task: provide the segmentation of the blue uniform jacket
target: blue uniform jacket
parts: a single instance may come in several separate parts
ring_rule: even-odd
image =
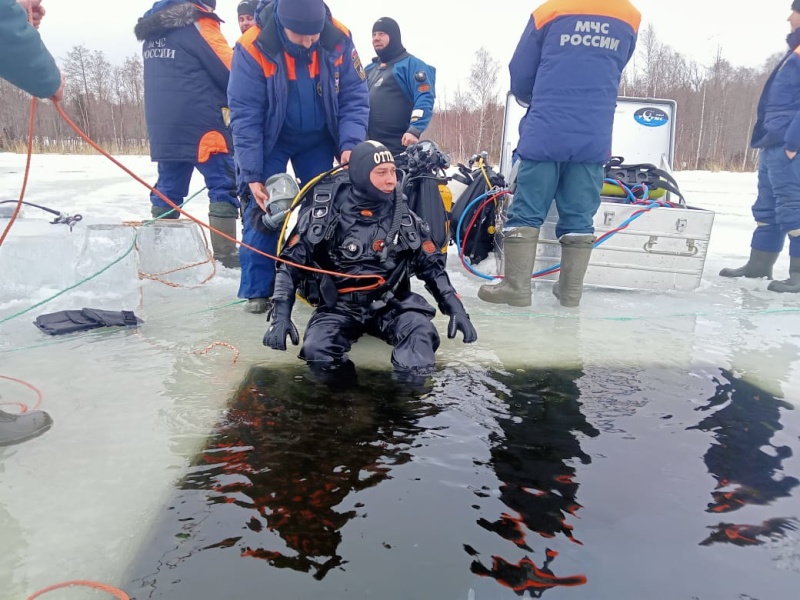
[[[610,156],[613,121],[621,74],[634,51],[641,17],[637,9],[626,0],[549,0],[534,10],[510,63],[511,91],[515,97],[531,106],[520,125],[520,140],[517,150],[520,157],[527,160],[590,163],[605,163]]]
[[[791,151],[800,151],[800,46],[800,31],[794,31],[789,37],[790,50],[772,72],[761,94],[757,111],[757,119],[750,142],[754,148],[765,148],[782,145]]]
[[[406,53],[402,58],[392,65],[392,74],[401,89],[412,103],[413,108],[405,129],[419,138],[428,127],[432,118],[435,101],[435,87],[436,69],[418,58]],[[374,60],[365,68],[367,75],[380,64],[379,58]]]
[[[265,180],[267,158],[276,146],[286,119],[288,94],[288,79],[283,46],[278,33],[274,12],[278,2],[288,0],[261,0],[256,10],[256,25],[243,34],[235,46],[228,92],[232,128],[241,188],[243,184]],[[369,112],[369,102],[365,74],[350,33],[344,26],[330,16],[328,10],[328,19],[316,48],[317,60],[312,63],[313,68],[318,69],[327,125],[339,151],[350,150],[365,139]]]
[[[226,96],[232,52],[220,30],[220,19],[212,12],[184,0],[159,0],[138,22],[134,31],[137,38],[143,42],[145,98],[145,111],[152,160],[158,161],[167,160],[205,162],[212,153],[232,151],[232,141],[225,120]]]
[[[26,11],[14,0],[0,0],[0,77],[34,96],[41,98],[52,97],[60,86],[61,80],[60,73],[52,56],[44,45],[38,33],[28,22]]]

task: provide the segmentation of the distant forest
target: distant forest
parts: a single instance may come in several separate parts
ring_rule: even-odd
[[[750,171],[756,168],[756,152],[748,147],[760,92],[779,56],[767,57],[760,68],[733,67],[719,51],[712,63],[705,65],[685,57],[660,41],[651,25],[640,32],[636,55],[627,68],[621,84],[620,95],[674,99],[678,106],[675,169]],[[58,61],[67,81],[63,106],[68,115],[98,144],[116,154],[147,154],[149,150],[144,114],[143,71],[141,57],[135,54],[119,65],[111,65],[103,52],[78,44]],[[452,154],[454,160],[463,160],[480,151],[488,151],[494,162],[499,159],[501,141],[505,91],[500,89],[500,74],[506,70],[507,60],[499,61],[483,47],[476,52],[469,79],[449,98],[437,98],[437,111],[426,135]],[[0,79],[0,151],[25,151],[31,97]],[[49,102],[38,105],[34,143],[36,152],[77,153],[92,152],[63,121]]]

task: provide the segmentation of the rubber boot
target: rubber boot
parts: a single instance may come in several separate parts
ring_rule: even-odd
[[[235,242],[223,237],[214,231],[209,232],[215,260],[221,263],[225,268],[236,269],[240,268],[240,263],[237,245]],[[209,214],[209,225],[213,228],[235,239],[237,234],[237,218],[213,216]]]
[[[0,409],[0,446],[7,446],[20,443],[38,436],[49,430],[53,423],[53,421],[49,414],[43,411],[34,411],[18,415],[7,413]]]
[[[789,278],[782,281],[772,281],[768,286],[768,290],[780,293],[800,293],[800,257],[790,257]]]
[[[253,314],[262,314],[268,312],[272,305],[271,299],[267,298],[251,298],[244,304],[244,311]]]
[[[518,227],[510,230],[503,238],[504,254],[504,278],[499,284],[491,285],[484,285],[479,288],[478,297],[486,302],[522,307],[531,306],[531,277],[534,265],[540,229],[532,227]]]
[[[742,277],[751,278],[763,278],[772,279],[772,269],[780,254],[780,253],[767,252],[755,249],[751,249],[750,257],[748,261],[744,266],[737,268],[725,268],[720,271],[719,275],[723,277],[734,278]]]
[[[180,213],[176,210],[169,207],[151,205],[151,216],[155,219],[176,219],[180,218]]]
[[[589,264],[595,239],[593,235],[568,235],[562,237],[560,241],[561,247],[561,263],[559,279],[553,287],[553,294],[559,299],[561,306],[574,308],[579,306],[582,295],[584,277]]]

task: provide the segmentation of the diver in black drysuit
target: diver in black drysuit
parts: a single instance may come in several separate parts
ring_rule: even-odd
[[[306,329],[300,356],[322,380],[334,381],[343,370],[352,371],[353,367],[347,356],[352,344],[364,334],[374,335],[393,346],[392,363],[397,374],[414,380],[432,373],[440,338],[431,320],[437,311],[422,297],[410,290],[410,274],[416,274],[436,300],[440,310],[450,318],[447,335],[452,340],[460,330],[464,343],[476,342],[477,334],[445,270],[444,256],[431,238],[429,225],[409,210],[397,188],[394,159],[384,145],[368,140],[358,145],[351,154],[348,171],[350,182],[341,184],[328,202],[330,210],[326,212],[324,200],[315,196],[313,203],[302,215],[281,256],[282,260],[344,274],[340,278],[325,274],[319,278],[322,302],[312,316]],[[285,351],[287,334],[296,346],[299,342],[298,332],[291,320],[296,291],[309,277],[309,271],[280,262],[276,275],[270,326],[263,339],[264,346]],[[368,287],[376,281],[349,277],[345,275],[380,275],[387,282],[374,291],[348,292],[347,289]]]

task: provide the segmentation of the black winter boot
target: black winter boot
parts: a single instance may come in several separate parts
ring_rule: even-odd
[[[737,268],[725,268],[720,271],[719,275],[723,277],[734,278],[742,277],[751,278],[763,278],[772,279],[772,269],[780,254],[751,249],[750,257],[748,261],[744,266]]]
[[[260,314],[267,313],[270,309],[272,305],[272,302],[270,298],[252,298],[247,300],[244,306],[244,311],[253,314]]]
[[[151,205],[151,214],[154,219],[177,219],[181,216],[179,212],[169,207],[165,207],[153,205]]]
[[[800,293],[800,257],[790,257],[789,278],[782,281],[772,281],[768,286],[768,290],[780,293]]]
[[[53,421],[49,414],[43,411],[34,411],[27,413],[17,415],[4,412],[0,409],[0,446],[6,446],[20,443],[38,436],[49,430],[53,423]]]
[[[240,268],[239,252],[235,242],[220,235],[214,231],[210,231],[210,237],[215,260],[221,263],[225,268],[236,269]],[[209,225],[214,229],[229,236],[230,238],[237,239],[237,218],[221,217],[209,215]]]

